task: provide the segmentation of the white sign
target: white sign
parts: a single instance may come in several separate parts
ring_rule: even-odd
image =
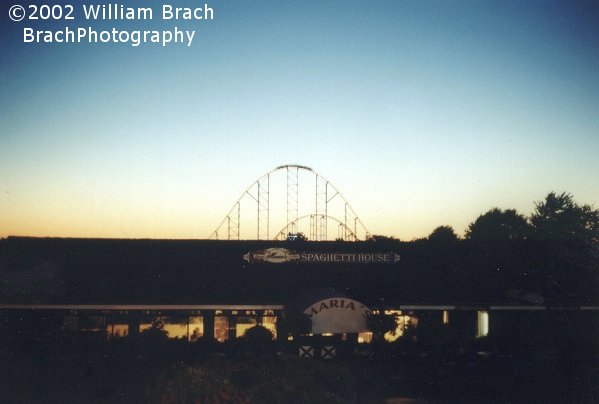
[[[312,319],[312,333],[317,334],[331,333],[335,334],[348,333],[356,333],[368,331],[366,322],[366,318],[370,312],[369,308],[357,301],[346,298],[330,298],[316,302],[303,312]]]
[[[297,262],[322,263],[344,263],[367,264],[392,264],[396,263],[400,260],[400,256],[392,252],[385,253],[375,252],[350,253],[340,252],[315,252],[295,251],[282,248],[268,248],[263,250],[246,253],[243,258],[249,262],[264,261],[272,263]]]

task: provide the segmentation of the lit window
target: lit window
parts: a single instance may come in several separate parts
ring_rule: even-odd
[[[128,335],[129,327],[127,324],[109,324],[108,323],[107,328],[108,339],[112,339],[125,337]]]
[[[222,342],[227,341],[229,334],[229,322],[227,316],[214,316],[214,336],[217,341]]]
[[[204,335],[204,330],[203,317],[199,316],[190,316],[189,319],[189,341],[193,342]]]
[[[164,316],[158,316],[156,317],[146,317],[143,323],[140,324],[139,331],[142,332],[149,329],[153,327],[157,327],[162,329],[167,332],[168,338],[183,338],[187,339],[189,330],[188,327],[188,322],[183,320],[179,318],[179,322],[176,318],[171,318]]]
[[[362,332],[358,334],[358,343],[368,343],[372,342],[373,334],[372,332]]]
[[[278,319],[274,316],[264,316],[262,319],[262,326],[270,331],[273,335],[276,340],[277,335],[276,330],[276,319]]]
[[[188,337],[188,326],[185,322],[185,324],[179,323],[166,323],[164,326],[164,330],[168,332],[168,337],[171,338],[182,338],[187,339]]]
[[[256,318],[250,317],[237,317],[237,319],[235,329],[235,336],[238,338],[244,335],[246,331],[250,328],[254,327],[257,323],[257,322]]]
[[[488,335],[489,329],[489,319],[488,312],[486,311],[478,311],[477,320],[478,327],[477,328],[477,337],[483,337]]]

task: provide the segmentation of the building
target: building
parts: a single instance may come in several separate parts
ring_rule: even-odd
[[[504,243],[484,245],[463,241],[447,244],[437,244],[426,241],[403,243],[393,240],[353,242],[167,240],[84,239],[10,237],[0,241],[0,305],[3,315],[24,322],[48,320],[43,324],[80,332],[96,333],[110,339],[138,333],[158,322],[163,324],[170,336],[193,341],[200,337],[214,338],[221,342],[242,336],[247,329],[258,324],[268,328],[280,341],[291,337],[281,322],[286,310],[301,310],[312,319],[312,334],[336,334],[346,340],[369,342],[372,336],[365,324],[365,317],[372,311],[396,315],[401,324],[449,323],[468,337],[513,333],[517,324],[526,323],[529,316],[548,316],[566,312],[576,316],[597,315],[599,301],[594,284],[587,284],[573,295],[567,279],[558,282],[541,268],[556,266],[550,245],[530,243]],[[22,326],[33,333],[37,327]]]

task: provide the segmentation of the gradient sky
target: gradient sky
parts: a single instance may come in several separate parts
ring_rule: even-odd
[[[197,30],[193,47],[55,44],[37,45],[21,43],[23,26],[60,28],[64,23],[14,23],[7,18],[7,5],[3,5],[0,24],[0,235],[97,237],[208,238],[244,189],[261,175],[282,164],[306,164],[325,176],[342,192],[372,233],[408,239],[426,236],[438,225],[452,225],[459,234],[480,214],[493,207],[514,208],[527,215],[551,191],[572,193],[578,202],[599,205],[599,4],[590,2],[315,1],[231,1],[207,2],[215,10],[215,20],[192,23],[131,22],[97,24],[132,29],[175,26]],[[122,1],[123,5],[160,7],[161,1]],[[204,1],[171,1],[176,6],[202,6]]]

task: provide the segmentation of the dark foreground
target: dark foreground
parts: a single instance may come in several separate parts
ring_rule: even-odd
[[[556,345],[547,342],[543,336],[518,344],[484,338],[461,344],[449,343],[441,337],[417,342],[402,337],[397,343],[375,344],[345,357],[330,361],[296,358],[292,346],[283,347],[272,344],[253,345],[241,340],[223,344],[204,341],[192,343],[182,340],[168,340],[162,335],[147,334],[132,340],[125,338],[107,343],[91,336],[63,335],[31,341],[11,341],[9,345],[3,345],[0,381],[3,403],[64,402],[250,403],[384,402],[388,398],[403,397],[430,402],[599,402],[599,366],[595,341],[573,335]]]

